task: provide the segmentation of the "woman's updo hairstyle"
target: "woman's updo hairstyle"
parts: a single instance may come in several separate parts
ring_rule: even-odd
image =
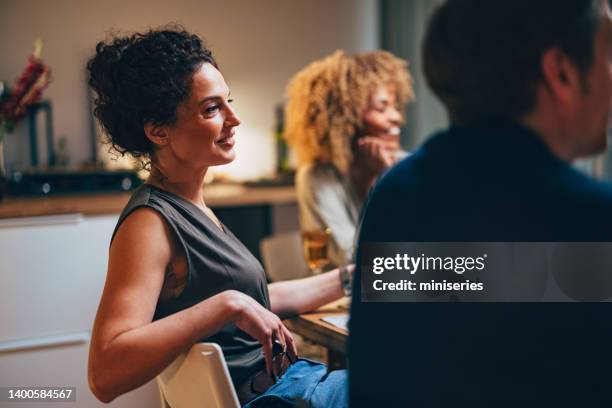
[[[177,107],[190,97],[192,76],[203,63],[209,63],[218,68],[210,50],[205,47],[199,37],[189,33],[179,26],[171,26],[121,37],[115,37],[108,42],[97,43],[95,55],[88,61],[89,84],[96,93],[94,104],[94,114],[104,129],[113,148],[121,154],[129,153],[137,159],[149,158],[153,150],[153,146],[144,133],[144,124],[151,123],[158,126],[173,125],[177,119]]]

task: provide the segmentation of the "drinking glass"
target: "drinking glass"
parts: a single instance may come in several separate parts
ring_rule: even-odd
[[[324,267],[328,265],[330,261],[328,253],[329,241],[331,233],[331,229],[327,228],[328,229],[319,229],[306,231],[302,233],[304,249],[304,256],[309,268],[313,274],[318,274],[322,272]]]

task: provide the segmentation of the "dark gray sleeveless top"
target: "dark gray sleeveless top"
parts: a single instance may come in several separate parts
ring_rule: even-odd
[[[155,312],[154,321],[190,307],[216,294],[229,289],[237,290],[250,296],[269,310],[270,305],[265,274],[261,264],[239,240],[223,225],[223,231],[196,205],[181,197],[148,184],[144,184],[136,189],[120,216],[112,238],[121,224],[136,208],[147,207],[156,210],[166,221],[176,240],[176,244],[183,249],[188,263],[187,282],[181,294],[173,299],[158,302]],[[218,343],[223,350],[233,382],[238,385],[251,375],[264,366],[263,352],[260,343],[231,323],[214,335],[201,341]]]

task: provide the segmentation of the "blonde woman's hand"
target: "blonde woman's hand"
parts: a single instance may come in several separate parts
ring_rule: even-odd
[[[233,290],[229,290],[225,292],[235,312],[233,322],[239,328],[261,343],[263,348],[267,373],[272,375],[273,341],[278,339],[284,346],[290,360],[294,362],[297,358],[297,349],[292,335],[277,315],[271,312],[256,301],[251,297],[238,291]]]
[[[357,142],[358,156],[366,170],[373,175],[377,175],[392,166],[396,161],[397,152],[400,148],[399,141],[399,137],[390,135],[388,136],[365,136],[358,139]]]

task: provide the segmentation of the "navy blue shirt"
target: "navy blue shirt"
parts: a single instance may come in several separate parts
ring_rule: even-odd
[[[581,406],[609,406],[612,401],[612,303],[360,303],[359,281],[361,272],[357,267],[351,316],[349,345],[351,406],[400,406],[431,407],[464,405],[489,407],[512,403],[516,406],[548,406],[571,402]],[[449,129],[434,135],[416,152],[390,170],[377,184],[366,206],[358,242],[499,242],[612,241],[612,191],[609,186],[591,179],[555,157],[534,133],[516,123],[490,122]]]

